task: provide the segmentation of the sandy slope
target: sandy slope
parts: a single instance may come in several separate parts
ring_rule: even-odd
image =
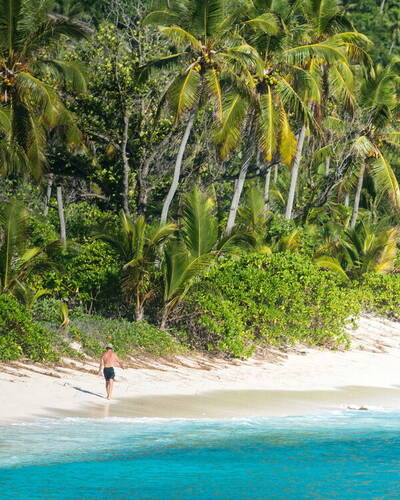
[[[92,416],[211,416],[258,415],[299,413],[301,407],[314,412],[323,407],[340,407],[368,405],[400,409],[400,323],[368,317],[363,317],[360,322],[359,328],[351,333],[353,340],[351,350],[342,352],[312,349],[301,347],[286,353],[269,350],[264,359],[253,359],[243,362],[229,362],[199,357],[181,358],[174,361],[153,362],[149,360],[134,360],[133,365],[137,367],[117,371],[117,381],[114,394],[116,401],[109,405],[104,398],[104,380],[94,374],[98,365],[94,362],[80,363],[71,361],[60,367],[49,368],[39,364],[29,365],[20,363],[0,364],[0,421],[5,422],[35,417],[69,415]],[[209,391],[225,391],[218,393],[205,394]],[[236,391],[248,391],[246,396]],[[127,398],[138,398],[132,403]],[[264,393],[249,391],[269,391]]]

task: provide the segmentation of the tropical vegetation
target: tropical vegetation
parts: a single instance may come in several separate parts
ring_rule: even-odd
[[[394,1],[369,0],[361,4],[337,0],[113,0],[106,2],[36,0],[0,1],[0,359],[56,360],[66,356],[97,355],[103,343],[112,341],[122,354],[168,355],[194,348],[243,358],[268,345],[288,345],[300,342],[344,349],[349,344],[345,328],[363,310],[400,318],[399,230],[400,66],[400,11]]]

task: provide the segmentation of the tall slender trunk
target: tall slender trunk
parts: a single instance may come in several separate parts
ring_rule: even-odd
[[[382,0],[380,7],[380,13],[383,14],[386,2],[386,0]]]
[[[60,238],[61,242],[65,247],[67,238],[66,235],[66,227],[64,211],[64,209],[62,187],[61,185],[57,185],[56,193],[57,195],[57,200],[58,212],[60,228]]]
[[[306,130],[305,124],[303,124],[299,134],[297,149],[292,168],[291,175],[290,185],[285,215],[286,220],[292,220],[292,215],[295,195],[296,191],[299,170],[305,138]]]
[[[395,40],[392,40],[391,45],[389,51],[389,56],[391,55],[395,45]]]
[[[350,196],[349,192],[346,192],[345,195],[344,201],[344,205],[347,207],[349,207],[350,203]]]
[[[179,149],[175,164],[173,179],[168,193],[165,199],[162,211],[160,222],[161,225],[165,224],[167,220],[169,209],[178,187],[181,171],[183,159],[186,148],[190,134],[194,124],[195,114],[194,110],[190,114],[186,127]]]
[[[265,210],[269,210],[270,202],[270,192],[271,172],[271,168],[269,167],[267,171],[265,176],[264,193],[264,198]]]
[[[274,170],[274,176],[273,181],[274,179],[274,184],[276,184],[278,180],[278,165],[279,164],[275,165]]]
[[[325,176],[328,177],[330,173],[330,157],[328,157],[327,159],[326,157],[325,166]]]
[[[145,179],[147,178],[148,172],[149,169],[142,168],[144,169],[139,169],[137,178],[138,186],[137,207],[137,211],[138,215],[145,215],[148,202],[148,192],[149,190]]]
[[[351,228],[353,229],[355,228],[359,212],[359,208],[364,178],[365,169],[365,165],[364,162],[361,166],[356,193],[353,208],[353,210],[351,222]]]
[[[52,188],[54,177],[54,175],[53,174],[49,174],[45,198],[45,203],[44,210],[43,212],[45,216],[47,216],[49,211],[49,206],[52,192]]]
[[[229,235],[232,231],[235,224],[238,209],[241,195],[249,166],[251,161],[253,157],[254,151],[252,147],[249,152],[247,157],[242,165],[238,178],[235,183],[234,189],[234,193],[232,199],[229,215],[225,231],[225,235]]]
[[[129,130],[130,116],[129,112],[125,107],[123,118],[123,134],[121,148],[121,153],[123,165],[123,193],[122,191],[123,208],[124,212],[128,215],[130,215],[129,202],[129,175],[130,171],[129,162],[127,151],[127,147],[129,135]]]

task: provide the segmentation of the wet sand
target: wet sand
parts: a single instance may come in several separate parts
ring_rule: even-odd
[[[60,411],[49,409],[52,414],[61,417],[103,418],[108,417],[139,418],[238,418],[272,416],[290,416],[310,414],[317,414],[348,409],[385,410],[400,410],[400,388],[388,388],[353,386],[346,386],[335,390],[323,391],[285,391],[263,390],[236,391],[232,390],[224,391],[213,391],[190,395],[159,395],[120,399],[109,402],[105,400],[99,403],[87,405],[79,410],[69,411]]]

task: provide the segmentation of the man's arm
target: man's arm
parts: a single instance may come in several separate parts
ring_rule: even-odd
[[[99,368],[98,375],[101,375],[102,373],[103,368],[104,366],[104,362],[103,357],[102,355],[100,362]]]

